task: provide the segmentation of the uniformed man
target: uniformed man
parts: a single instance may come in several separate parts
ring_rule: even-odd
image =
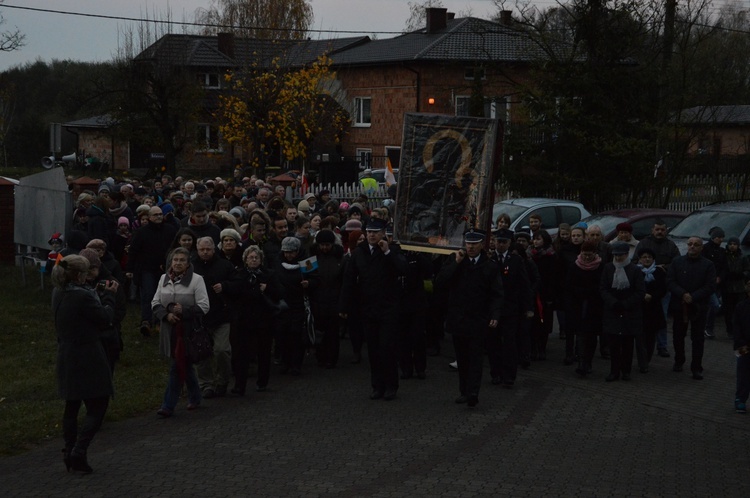
[[[375,219],[370,221],[365,228],[366,239],[351,251],[351,259],[346,267],[339,305],[340,315],[343,319],[347,318],[353,306],[358,306],[361,314],[367,344],[371,375],[372,392],[369,399],[384,399],[388,401],[395,399],[398,388],[398,347],[399,311],[403,293],[400,277],[406,275],[408,263],[398,245],[388,243],[385,233],[386,225],[384,220]],[[353,303],[353,296],[358,296],[359,303]]]
[[[495,248],[491,255],[491,259],[497,263],[499,267],[504,289],[513,289],[513,292],[504,293],[504,302],[500,322],[497,329],[488,329],[487,348],[492,384],[498,385],[502,384],[505,388],[512,388],[516,378],[518,362],[518,332],[523,320],[534,317],[534,301],[530,281],[525,266],[524,261],[510,250],[511,242],[514,237],[513,231],[506,229],[497,229],[492,232]]]
[[[482,249],[486,235],[482,230],[470,229],[464,236],[464,249],[454,253],[453,258],[440,270],[435,282],[436,286],[448,289],[448,306],[446,320],[447,331],[452,334],[459,372],[459,385],[460,395],[454,402],[472,407],[478,403],[478,395],[482,376],[484,345],[488,328],[496,330],[500,319],[503,301],[503,286],[498,265],[489,259]]]

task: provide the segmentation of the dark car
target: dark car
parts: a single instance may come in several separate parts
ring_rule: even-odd
[[[750,253],[750,201],[729,201],[727,202],[719,202],[705,206],[689,214],[669,232],[669,238],[675,242],[682,255],[686,253],[688,239],[693,236],[701,237],[705,241],[709,241],[709,231],[714,227],[721,227],[725,233],[725,240],[730,237],[739,237],[742,250],[745,254]]]
[[[614,239],[617,235],[616,226],[623,222],[628,222],[633,228],[633,238],[640,240],[650,234],[655,221],[659,219],[663,221],[669,230],[687,216],[687,213],[662,209],[640,208],[630,208],[628,209],[622,209],[606,211],[590,216],[582,220],[588,225],[597,225],[601,228],[604,240],[608,242]]]

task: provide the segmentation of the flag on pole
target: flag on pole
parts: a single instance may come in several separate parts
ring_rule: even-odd
[[[392,185],[396,183],[396,180],[391,162],[390,157],[386,157],[386,168],[384,176],[386,186]]]
[[[307,191],[309,187],[309,186],[306,175],[305,166],[303,162],[303,169],[301,175],[301,184],[300,182],[301,193],[304,197],[304,195]]]

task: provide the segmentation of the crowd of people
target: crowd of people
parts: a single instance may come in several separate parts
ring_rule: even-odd
[[[673,317],[674,372],[681,372],[686,362],[685,339],[690,331],[692,379],[703,379],[703,340],[713,337],[713,321],[721,298],[738,357],[736,410],[743,413],[750,388],[750,303],[746,302],[750,264],[733,237],[722,247],[724,232],[715,226],[709,242],[691,237],[684,256],[666,236],[665,223],[655,222],[650,235],[637,242],[628,223],[619,224],[617,240],[606,243],[598,226],[543,227],[539,216],[531,215],[528,227],[513,233],[508,215],[500,214],[490,231],[468,230],[461,250],[438,254],[404,250],[393,240],[392,225],[395,196],[375,204],[364,194],[349,200],[333,199],[325,189],[292,203],[284,187],[274,187],[252,175],[230,184],[223,180],[187,181],[165,175],[158,180],[128,183],[105,179],[96,191],[77,193],[72,229],[65,238],[58,232],[51,239],[50,267],[56,287],[53,305],[59,342],[60,395],[66,400],[64,460],[68,469],[90,471],[85,451],[105,412],[117,360],[123,347],[122,326],[128,300],[140,303],[139,334],[158,339],[159,351],[170,360],[169,378],[158,416],[172,417],[185,384],[188,410],[198,409],[203,399],[226,396],[245,396],[252,368],[258,392],[267,390],[275,364],[278,374],[302,375],[308,351],[322,369],[338,366],[342,339],[349,338],[355,364],[361,362],[365,344],[371,376],[371,399],[395,400],[401,379],[426,379],[427,356],[439,354],[445,331],[452,336],[459,376],[459,404],[477,405],[485,355],[489,360],[490,383],[512,389],[519,371],[547,358],[547,344],[556,318],[565,353],[558,361],[582,378],[593,374],[596,354],[609,362],[605,381],[630,381],[634,360],[640,373],[647,374],[653,354],[670,357],[666,317]],[[76,355],[96,357],[89,367],[102,370],[97,386],[73,387],[91,381],[65,373]],[[214,354],[193,364],[187,351],[197,330],[207,330]],[[82,402],[89,413],[79,434],[74,422]],[[79,330],[69,326],[76,312],[89,323]],[[546,228],[558,228],[554,239]]]

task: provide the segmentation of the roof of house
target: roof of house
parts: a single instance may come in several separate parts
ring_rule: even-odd
[[[62,126],[69,128],[108,128],[118,123],[108,113],[103,115],[95,116],[78,120],[63,123]]]
[[[750,105],[724,105],[722,106],[700,106],[684,109],[680,116],[680,120],[685,123],[698,124],[702,124],[714,126],[721,125],[746,125],[750,124]]]
[[[540,50],[527,35],[511,26],[491,21],[470,17],[447,20],[445,28],[429,34],[425,28],[392,38],[372,41],[336,53],[332,57],[335,66],[385,64],[410,61],[484,61],[507,62],[529,62],[541,56]]]
[[[255,63],[265,67],[273,57],[282,56],[284,65],[297,66],[311,63],[324,53],[330,54],[365,42],[370,39],[365,36],[320,40],[285,41],[265,40],[245,38],[233,38],[233,58],[219,50],[219,36],[168,34],[158,40],[135,57],[135,61],[153,61],[166,65],[175,65],[198,68],[233,68]]]

